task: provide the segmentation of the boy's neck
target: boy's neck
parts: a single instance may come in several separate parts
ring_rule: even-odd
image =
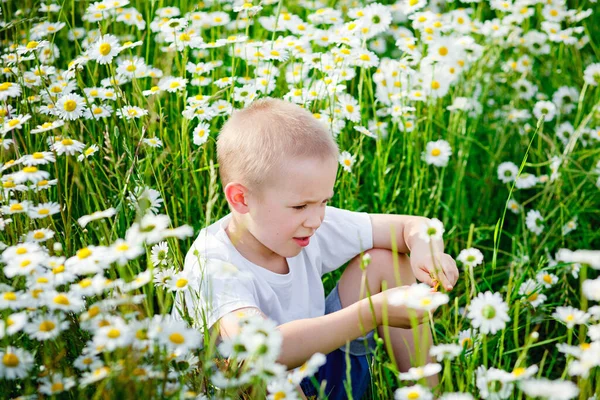
[[[233,215],[229,221],[225,231],[234,246],[245,259],[272,272],[280,274],[286,274],[290,271],[286,258],[279,255],[269,249],[259,241],[241,224],[236,221],[235,215]]]

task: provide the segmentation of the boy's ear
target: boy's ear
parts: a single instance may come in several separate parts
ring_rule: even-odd
[[[231,182],[226,185],[224,190],[226,198],[230,206],[237,212],[241,214],[244,214],[249,212],[247,201],[248,189],[240,183]]]

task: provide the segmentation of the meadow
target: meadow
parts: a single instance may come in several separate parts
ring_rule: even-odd
[[[447,251],[457,259],[461,275],[457,285],[430,314],[434,343],[430,361],[414,360],[420,367],[402,375],[380,339],[373,364],[372,397],[378,399],[600,399],[600,82],[600,9],[595,1],[535,0],[448,1],[404,0],[388,4],[342,0],[272,1],[105,0],[101,1],[1,1],[0,156],[0,398],[142,398],[300,399],[295,385],[323,362],[319,354],[292,372],[276,362],[281,338],[274,323],[249,321],[239,337],[219,344],[198,319],[172,319],[174,299],[198,286],[198,278],[183,271],[183,258],[198,232],[229,212],[219,181],[215,145],[219,130],[232,112],[266,96],[280,98],[303,106],[327,126],[342,151],[332,206],[356,211],[421,215],[439,219]],[[332,289],[341,273],[341,269],[323,277],[326,292]],[[412,307],[424,309],[435,295],[426,293]],[[439,373],[439,386],[427,387],[425,377]],[[220,272],[235,275],[235,266]],[[226,362],[217,353],[231,355]]]

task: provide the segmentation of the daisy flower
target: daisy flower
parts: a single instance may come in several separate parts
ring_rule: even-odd
[[[358,49],[353,52],[351,59],[352,64],[357,66],[361,68],[371,68],[376,66],[379,64],[379,60],[378,56],[374,53],[368,50],[364,49]]]
[[[479,329],[483,333],[495,333],[500,330],[504,329],[506,322],[510,320],[507,313],[508,309],[507,305],[503,300],[499,293],[493,293],[489,291],[483,293],[479,293],[477,297],[472,300],[467,316],[471,321],[472,326]]]
[[[0,84],[0,101],[3,102],[9,98],[10,97],[19,97],[21,94],[21,87],[19,84],[12,82],[3,82],[1,83]]]
[[[81,217],[77,220],[80,226],[83,228],[90,222],[96,220],[104,218],[109,218],[115,215],[116,213],[116,209],[112,207],[108,209],[103,211],[97,211],[89,215],[85,215]]]
[[[123,119],[123,118],[127,120],[138,119],[148,114],[148,111],[139,107],[135,106],[126,106],[116,111],[116,113],[119,117]]]
[[[55,109],[59,117],[65,120],[75,120],[81,117],[84,113],[86,109],[84,98],[74,93],[69,93],[59,98],[56,104]]]
[[[167,242],[163,241],[153,246],[151,250],[151,260],[152,264],[156,267],[164,265],[167,265],[168,259],[168,250],[169,250]]]
[[[65,154],[69,155],[73,155],[78,152],[80,154],[85,146],[85,144],[76,140],[68,138],[64,138],[56,141],[52,144],[51,148],[59,155]]]
[[[444,140],[439,140],[427,143],[426,148],[422,155],[423,161],[424,159],[428,165],[434,165],[439,167],[443,167],[447,166],[449,159],[452,154],[452,150],[448,142]]]
[[[74,378],[70,377],[64,377],[61,373],[53,372],[51,376],[45,376],[40,379],[40,385],[38,389],[40,393],[50,396],[53,396],[57,394],[62,392],[67,391],[74,387],[76,382]]]
[[[181,271],[176,274],[172,277],[167,284],[167,289],[176,292],[189,290],[190,287],[194,287],[196,283],[196,277],[189,271]]]
[[[547,101],[538,101],[535,105],[533,110],[533,114],[537,120],[543,116],[544,122],[548,122],[553,120],[556,114],[556,107],[553,102]]]
[[[416,385],[408,387],[404,387],[397,389],[394,393],[394,400],[414,400],[416,399],[421,400],[432,400],[433,396],[431,392],[426,387],[419,385]]]
[[[535,175],[528,173],[522,173],[516,177],[515,183],[515,187],[518,189],[527,189],[533,187],[537,184],[539,180]]]
[[[30,155],[26,155],[22,157],[22,163],[27,166],[31,166],[40,165],[46,164],[50,162],[55,162],[55,158],[53,152],[35,152]]]
[[[536,235],[540,235],[544,228],[544,219],[539,211],[535,210],[529,210],[526,217],[526,225],[529,230]]]
[[[519,380],[528,379],[534,376],[538,369],[537,365],[532,365],[526,368],[522,367],[515,367],[511,373],[513,380]]]
[[[51,230],[47,228],[41,228],[28,232],[25,238],[25,241],[32,242],[42,242],[47,240],[53,238],[55,233]]]
[[[584,80],[588,85],[593,86],[598,86],[600,83],[600,63],[595,63],[588,66],[587,66],[584,72]],[[1,93],[0,95],[0,101],[1,99]]]
[[[92,144],[79,155],[78,154],[77,160],[80,162],[90,157],[96,153],[99,149],[98,145],[94,144]]]
[[[502,162],[498,167],[497,171],[498,179],[505,183],[509,183],[515,180],[519,171],[519,169],[517,165],[511,162]]]
[[[162,80],[158,83],[158,87],[162,90],[170,93],[174,93],[178,91],[181,91],[185,89],[187,84],[187,79],[176,77],[169,76],[161,79]]]
[[[474,400],[473,396],[469,393],[465,393],[455,392],[453,393],[444,393],[440,398],[439,396],[439,400]]]
[[[399,379],[402,380],[415,380],[415,381],[438,374],[442,368],[440,364],[436,363],[429,363],[422,367],[413,367],[409,368],[408,372],[404,373],[399,373]]]
[[[564,236],[571,232],[577,228],[577,217],[574,217],[574,218],[567,222],[562,228],[562,235]]]
[[[267,392],[269,393],[266,399],[268,400],[291,399],[299,399],[297,389],[293,383],[286,379],[273,379],[267,386]]]
[[[23,330],[27,324],[28,319],[26,312],[20,312],[14,313],[9,315],[6,320],[7,325],[6,330],[6,335],[12,335]]]
[[[50,339],[54,339],[58,336],[60,332],[66,330],[69,326],[69,322],[65,320],[61,314],[42,314],[33,318],[25,327],[25,332],[32,338],[40,341],[44,341]]]
[[[163,91],[157,86],[153,86],[148,90],[144,90],[142,93],[145,97],[160,93]]]
[[[202,337],[200,333],[196,330],[188,327],[186,322],[167,318],[162,325],[161,331],[157,336],[158,342],[163,345],[166,346],[169,353],[184,354],[191,350],[199,347],[201,343]]]
[[[11,175],[13,177],[13,181],[17,184],[29,181],[35,183],[39,181],[48,179],[50,175],[49,172],[41,170],[34,166],[27,166],[21,170]]]
[[[45,203],[41,203],[30,207],[27,212],[29,217],[35,219],[40,218],[44,218],[55,214],[61,212],[61,207],[58,203],[50,202]]]
[[[444,228],[443,224],[440,220],[436,218],[431,218],[433,219],[428,219],[425,223],[421,224],[419,231],[419,237],[423,240],[428,243],[432,241],[441,240],[444,232]]]
[[[169,287],[169,283],[173,278],[177,272],[174,268],[163,268],[165,269],[155,270],[153,280],[154,284],[159,287],[166,289]]]
[[[200,124],[194,129],[193,134],[193,143],[198,146],[200,146],[205,143],[208,139],[210,131],[210,126],[205,122],[200,122]]]
[[[553,381],[545,378],[539,379],[531,379],[525,380],[519,383],[519,387],[528,397],[540,397],[549,400],[566,400],[575,398],[579,395],[579,390],[576,384],[570,381],[557,380]]]
[[[89,119],[93,119],[98,120],[104,118],[110,117],[113,111],[112,107],[110,105],[102,104],[90,104],[90,108],[85,110],[84,114],[84,118]]]
[[[162,147],[163,143],[162,142],[159,138],[154,137],[152,138],[145,138],[144,137],[143,142],[150,147],[154,148],[158,148]]]
[[[355,155],[351,155],[349,152],[345,151],[340,154],[338,161],[343,168],[345,170],[348,172],[352,172],[352,167],[355,163],[356,157]]]
[[[445,359],[451,360],[459,356],[463,352],[463,347],[459,345],[455,344],[441,344],[436,346],[432,346],[429,351],[430,357],[435,357],[437,361],[441,361]]]
[[[113,35],[109,34],[105,34],[100,36],[90,47],[88,50],[88,56],[93,59],[100,64],[107,64],[111,62],[113,58],[117,56],[121,50],[117,37]]]
[[[43,293],[44,299],[44,303],[49,309],[54,310],[66,311],[79,312],[83,310],[85,304],[81,296],[78,296],[69,292],[59,292],[53,290]]]
[[[475,248],[469,248],[461,251],[456,259],[465,265],[473,267],[479,265],[483,262],[483,254],[479,249]]]
[[[354,126],[354,129],[359,132],[369,137],[377,139],[379,137],[374,133],[373,133],[367,129],[361,126]]]
[[[23,213],[27,212],[31,204],[28,200],[24,200],[20,202],[16,200],[10,200],[10,202],[8,206],[2,206],[2,213],[6,215],[10,215],[14,214]]]
[[[103,326],[96,331],[93,338],[93,342],[95,346],[100,347],[109,351],[128,346],[133,341],[133,333],[125,321],[119,317],[115,317],[110,320],[108,325]]]
[[[589,314],[585,312],[570,306],[564,307],[557,307],[556,311],[552,315],[554,318],[563,323],[568,327],[566,328],[572,329],[575,325],[579,325],[584,324],[589,320],[590,316]]]
[[[338,96],[338,104],[341,110],[341,115],[345,118],[353,122],[359,122],[361,117],[360,112],[360,108],[357,100],[349,94],[345,93]]]
[[[545,271],[541,271],[543,272],[539,272],[536,276],[537,281],[542,285],[547,288],[551,288],[552,286],[558,282],[558,277],[555,275]]]
[[[543,293],[539,293],[540,286],[534,279],[528,279],[522,283],[519,289],[519,295],[523,296],[523,300],[528,303],[535,308],[543,303],[547,298]]]
[[[83,374],[79,382],[80,387],[85,387],[91,384],[99,381],[107,377],[111,373],[111,369],[101,364],[95,364],[96,368],[87,373]]]
[[[31,117],[28,113],[24,115],[21,114],[17,116],[12,118],[5,121],[2,130],[3,134],[5,134],[13,130],[20,129],[22,128],[24,123],[28,121]]]
[[[0,378],[11,380],[23,378],[27,377],[29,371],[33,366],[33,356],[25,350],[9,346],[4,350],[0,350],[0,360],[2,360],[2,368],[0,368]]]
[[[585,297],[591,300],[596,301],[600,301],[600,277],[594,280],[590,279],[585,280],[582,285],[582,291]],[[600,325],[598,325],[598,331],[600,334]],[[596,340],[600,340],[600,336],[599,338]]]
[[[476,375],[476,384],[482,399],[508,399],[513,391],[514,385],[512,375],[506,371],[494,368],[487,369],[482,364],[477,368]]]

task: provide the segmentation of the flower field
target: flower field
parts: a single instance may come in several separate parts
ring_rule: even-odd
[[[600,8],[595,1],[533,0],[450,1],[404,0],[389,4],[342,0],[272,1],[105,0],[101,1],[0,1],[1,68],[0,91],[0,398],[107,398],[301,399],[296,385],[324,362],[321,353],[290,372],[276,362],[282,338],[272,321],[248,319],[238,337],[219,343],[190,309],[174,307],[176,298],[198,287],[200,278],[183,271],[183,259],[198,231],[230,212],[218,179],[215,139],[230,114],[262,97],[281,98],[303,106],[328,127],[341,149],[333,206],[355,211],[420,215],[432,218],[462,272],[451,293],[433,293],[418,285],[408,288],[409,307],[427,309],[434,342],[428,359],[422,354],[409,372],[399,370],[378,337],[370,393],[374,399],[600,399],[600,197]],[[342,273],[340,269],[323,277],[326,291],[332,289]],[[219,273],[235,276],[236,266],[224,265]],[[428,387],[426,377],[439,374],[439,385]]]

